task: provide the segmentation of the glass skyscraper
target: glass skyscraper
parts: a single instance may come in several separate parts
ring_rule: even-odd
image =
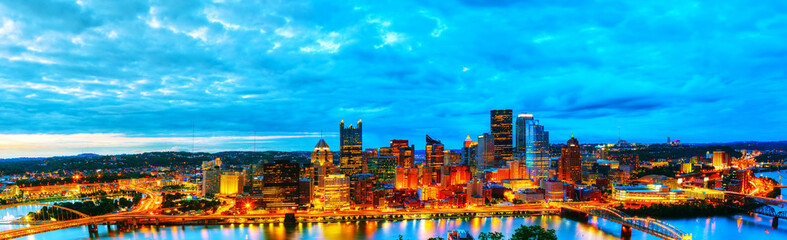
[[[340,168],[343,174],[349,176],[362,173],[363,162],[362,145],[362,123],[359,119],[357,123],[357,127],[350,126],[346,128],[345,127],[343,119],[340,123]]]
[[[529,120],[525,120],[525,129],[526,135],[525,139],[526,149],[525,158],[526,164],[530,178],[536,179],[537,178],[548,178],[549,176],[550,159],[549,148],[549,133],[544,130],[544,126],[540,125],[538,120],[531,119]]]
[[[514,150],[514,160],[519,160],[524,161],[526,157],[525,155],[527,146],[527,121],[531,121],[534,119],[532,114],[524,113],[518,115],[516,121],[515,129],[516,133],[516,146]]]

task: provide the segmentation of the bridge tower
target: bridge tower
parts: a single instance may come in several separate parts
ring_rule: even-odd
[[[632,231],[632,230],[631,226],[624,225],[620,225],[622,226],[621,235],[621,239],[631,239]]]
[[[778,216],[774,216],[772,220],[772,227],[773,229],[777,229],[779,224],[779,218]]]

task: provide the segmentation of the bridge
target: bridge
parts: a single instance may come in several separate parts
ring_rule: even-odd
[[[161,202],[161,197],[149,190],[141,187],[133,186],[125,186],[124,188],[146,194],[145,198],[130,211],[93,217],[75,210],[51,204],[37,203],[19,203],[0,206],[0,210],[15,207],[29,205],[47,207],[45,215],[55,219],[55,221],[35,222],[35,225],[22,228],[13,229],[0,232],[0,239],[10,239],[63,229],[82,226],[87,226],[90,236],[98,235],[97,224],[101,223],[105,223],[109,220],[124,219],[129,219],[128,215],[139,215],[149,211],[155,210],[159,207],[157,202]],[[58,211],[47,211],[50,209],[55,209]]]
[[[778,229],[779,219],[787,219],[787,211],[778,211],[773,206],[777,206],[781,208],[787,207],[787,200],[755,196],[741,193],[727,191],[725,194],[725,198],[736,202],[727,203],[730,207],[749,212],[772,217],[772,228]],[[764,205],[753,210],[744,208],[741,206],[752,203]]]
[[[0,232],[0,239],[17,238],[57,230],[88,225],[92,235],[96,225],[101,224],[135,227],[142,224],[153,225],[166,224],[177,225],[192,224],[190,225],[229,224],[236,223],[241,224],[288,223],[288,214],[281,213],[275,214],[216,215],[171,215],[151,214],[149,211],[156,207],[145,204],[154,201],[149,199],[139,204],[137,208],[131,211],[88,217],[65,221],[58,221]],[[425,210],[421,211],[404,212],[331,213],[307,213],[289,214],[290,223],[346,222],[355,221],[404,220],[446,218],[517,216],[556,214],[559,209],[553,208],[535,208],[531,209],[519,208],[487,209],[472,211],[461,210],[446,212],[437,212]],[[155,199],[156,195],[150,198]]]
[[[673,240],[677,239],[682,240],[692,240],[692,235],[684,232],[677,228],[669,224],[656,219],[635,217],[630,216],[623,212],[613,208],[604,206],[577,204],[564,204],[561,208],[561,215],[566,216],[578,216],[582,220],[587,221],[591,215],[606,219],[622,225],[621,238],[627,239],[631,239],[631,228],[636,229],[654,236],[664,239]]]

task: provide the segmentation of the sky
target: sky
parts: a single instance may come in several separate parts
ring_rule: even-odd
[[[630,142],[665,143],[668,136],[686,143],[785,140],[787,117],[787,81],[787,1],[710,1],[670,0],[657,1],[451,0],[427,1],[298,1],[292,0],[248,2],[224,1],[72,1],[9,0],[0,2],[0,158],[71,155],[86,152],[102,154],[133,153],[152,151],[311,150],[322,135],[333,150],[338,150],[339,122],[354,123],[362,118],[364,148],[386,147],[390,139],[407,139],[423,150],[425,134],[443,141],[448,149],[458,149],[467,135],[473,138],[489,130],[490,109],[513,109],[514,114],[530,112],[546,127],[553,143],[563,143],[573,135],[582,143],[615,142],[619,135]]]

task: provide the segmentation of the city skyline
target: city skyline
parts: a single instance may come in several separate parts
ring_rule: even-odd
[[[474,138],[489,131],[489,109],[513,109],[513,114],[532,113],[550,131],[552,143],[564,142],[574,134],[582,143],[616,142],[620,126],[623,140],[647,143],[665,142],[668,136],[686,143],[784,140],[785,129],[777,128],[787,122],[787,102],[780,97],[786,90],[782,41],[787,35],[778,25],[785,16],[780,7],[751,7],[744,2],[702,3],[687,1],[648,3],[561,4],[463,1],[443,4],[402,1],[393,3],[323,2],[246,3],[216,2],[188,3],[62,1],[43,4],[36,1],[9,1],[0,4],[0,119],[0,158],[72,155],[82,153],[116,154],[154,151],[309,150],[322,134],[330,146],[339,146],[336,121],[368,121],[363,147],[382,147],[391,139],[407,139],[421,149],[424,133],[442,141],[447,149],[459,149],[467,134]]]

